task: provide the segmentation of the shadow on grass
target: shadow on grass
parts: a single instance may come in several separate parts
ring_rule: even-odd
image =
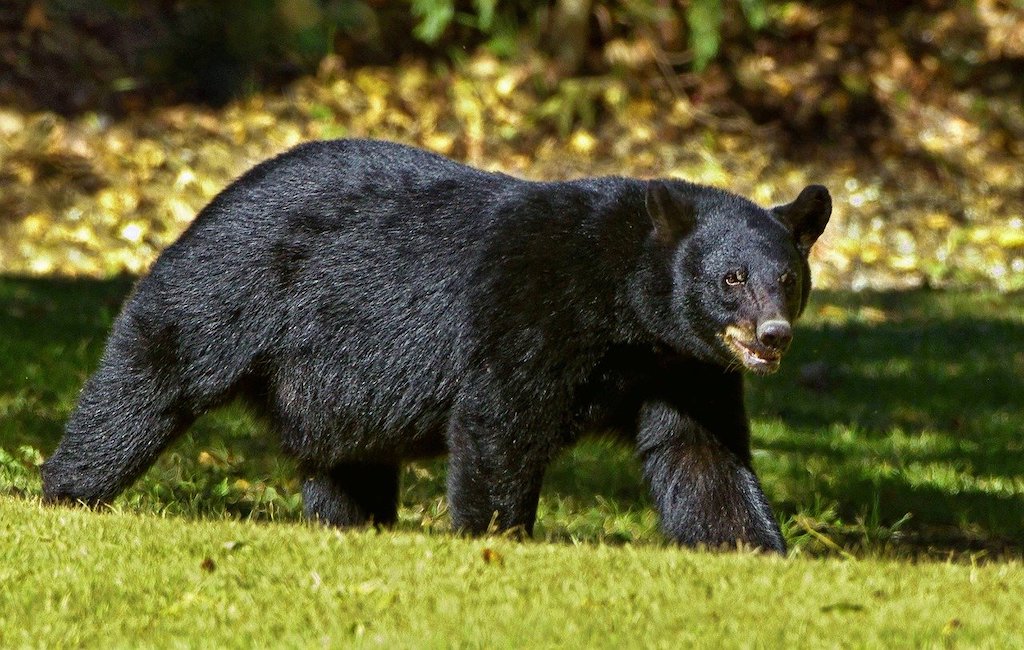
[[[756,420],[768,420],[757,443],[769,453],[760,466],[770,481],[769,492],[783,493],[782,511],[795,513],[815,502],[831,504],[843,520],[868,519],[887,526],[909,514],[902,542],[925,548],[981,549],[1019,555],[1024,549],[1024,385],[1024,297],[923,291],[907,293],[848,294],[821,292],[816,295],[787,366],[776,378],[751,381],[750,409]]]
[[[778,376],[749,380],[749,409],[754,422],[757,467],[782,519],[830,510],[842,521],[865,520],[883,528],[911,515],[896,543],[924,549],[990,549],[1013,554],[1024,552],[1024,421],[1021,399],[1024,370],[1024,297],[929,292],[857,294],[819,292],[805,315],[793,350]],[[46,454],[53,450],[82,382],[95,365],[114,316],[133,281],[127,278],[105,281],[0,277],[0,448],[36,447]],[[273,441],[236,407],[202,420],[186,440],[172,449],[150,497],[160,508],[183,498],[194,503],[184,514],[215,512],[262,517],[268,512],[237,502],[203,504],[231,491],[224,486],[263,482],[286,494],[277,516],[298,516],[297,481],[287,478],[291,465],[280,458]],[[584,513],[600,507],[615,512],[639,512],[650,506],[629,449],[604,441],[583,443],[552,466],[545,487],[546,502]],[[444,489],[443,463],[426,463],[405,472],[405,504],[437,502]]]

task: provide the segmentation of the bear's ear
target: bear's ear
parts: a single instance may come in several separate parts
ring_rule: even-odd
[[[832,206],[831,198],[827,189],[820,185],[811,185],[806,187],[792,203],[775,207],[771,210],[781,221],[789,227],[794,236],[798,250],[806,257],[812,247],[824,230],[831,214]]]
[[[670,243],[683,237],[693,230],[696,223],[696,210],[692,201],[665,181],[655,179],[649,181],[647,185],[645,202],[647,211],[653,225],[655,236],[666,243]]]

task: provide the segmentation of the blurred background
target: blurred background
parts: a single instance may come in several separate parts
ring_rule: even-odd
[[[676,176],[727,187],[764,203],[789,201],[808,182],[825,183],[836,197],[836,215],[813,259],[819,286],[839,288],[986,287],[1008,292],[1024,285],[1024,0],[930,0],[922,2],[722,0],[222,0],[6,0],[0,8],[0,273],[104,277],[141,272],[224,184],[258,161],[306,139],[354,136],[385,138],[416,144],[483,167],[539,179],[602,174]]]

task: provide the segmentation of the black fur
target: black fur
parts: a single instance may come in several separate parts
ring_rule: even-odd
[[[556,453],[588,432],[613,430],[635,441],[668,535],[683,543],[715,546],[740,542],[781,552],[785,544],[751,468],[740,366],[770,372],[782,352],[760,345],[752,331],[766,318],[794,320],[805,303],[810,284],[805,254],[828,220],[829,198],[824,188],[809,187],[795,203],[768,211],[727,192],[683,182],[606,178],[542,184],[475,170],[424,151],[385,142],[350,140],[306,144],[254,168],[216,197],[137,285],[117,320],[99,368],[86,384],[59,447],[42,469],[47,500],[109,501],[136,479],[199,414],[242,395],[264,412],[307,474],[304,490],[307,515],[337,525],[395,521],[400,461],[448,452],[449,498],[454,528],[476,534],[494,527],[531,533],[544,469]]]

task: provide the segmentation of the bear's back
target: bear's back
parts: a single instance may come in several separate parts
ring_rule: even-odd
[[[351,140],[305,144],[254,168],[216,197],[200,214],[185,234],[160,257],[125,310],[154,338],[173,330],[179,362],[190,368],[197,393],[214,393],[246,374],[258,375],[259,393],[271,396],[271,410],[286,411],[291,404],[301,412],[280,414],[282,418],[302,419],[310,405],[317,404],[323,430],[349,430],[354,445],[361,436],[384,444],[388,431],[411,441],[410,428],[433,437],[468,362],[471,331],[467,290],[505,195],[526,182],[473,169],[427,152],[391,143]]]

